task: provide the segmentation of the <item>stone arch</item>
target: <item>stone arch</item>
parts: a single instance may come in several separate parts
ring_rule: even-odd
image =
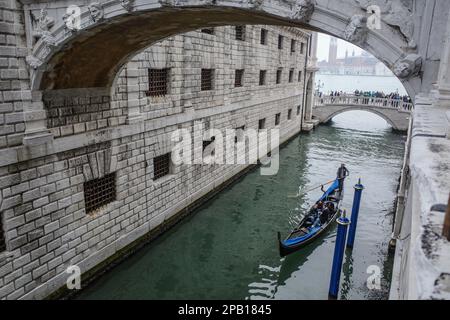
[[[324,116],[321,120],[322,123],[326,123],[333,119],[336,116],[343,113],[353,111],[361,111],[368,112],[374,114],[378,116],[384,120],[391,126],[393,130],[399,131],[403,131],[407,130],[402,125],[391,118],[391,116],[383,112],[386,109],[374,107],[367,106],[369,107],[357,106],[350,106],[348,107],[343,107],[339,109],[333,111],[329,114]],[[389,111],[399,112],[399,111],[387,109]]]
[[[81,31],[69,31],[62,20],[53,27],[50,37],[43,37],[34,47],[29,60],[35,69],[32,76],[32,90],[67,89],[93,87],[111,87],[115,76],[128,59],[146,47],[166,37],[207,26],[215,26],[235,24],[269,24],[300,27],[329,34],[356,44],[368,51],[392,68],[401,57],[408,53],[408,42],[404,35],[394,26],[384,26],[379,30],[367,30],[365,34],[352,33],[352,23],[357,23],[354,18],[365,13],[362,1],[316,1],[274,0],[244,1],[154,0],[130,1],[117,0],[104,3],[101,18],[94,19],[87,7],[82,7],[81,18]],[[407,76],[402,80],[409,94],[413,97],[422,90],[423,85],[420,78]],[[312,4],[314,11],[308,10],[307,6]]]

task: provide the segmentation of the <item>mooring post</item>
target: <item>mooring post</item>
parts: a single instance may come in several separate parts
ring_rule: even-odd
[[[359,212],[362,193],[364,189],[364,187],[361,183],[361,178],[359,178],[358,183],[354,187],[355,190],[354,195],[352,211],[351,218],[351,222],[348,235],[347,246],[349,248],[353,248],[354,244],[358,218]]]
[[[446,212],[443,229],[443,235],[449,242],[450,240],[450,196],[449,194],[449,198]]]
[[[341,273],[343,258],[344,254],[347,231],[348,226],[350,223],[349,219],[346,218],[346,212],[344,209],[342,216],[337,219],[338,227],[335,247],[332,268],[330,283],[329,292],[329,298],[333,299],[337,299],[339,290],[340,277]]]

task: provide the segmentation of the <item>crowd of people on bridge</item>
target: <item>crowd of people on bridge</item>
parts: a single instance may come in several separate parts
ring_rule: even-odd
[[[400,95],[398,91],[389,93],[385,93],[381,91],[368,91],[356,90],[351,94],[341,91],[331,91],[329,95],[332,103],[339,102],[343,102],[347,98],[355,97],[354,99],[356,104],[377,105],[388,107],[402,108],[410,111],[412,108],[412,102],[411,98],[407,95]],[[324,103],[324,96],[322,92],[318,92],[318,96],[322,104]]]

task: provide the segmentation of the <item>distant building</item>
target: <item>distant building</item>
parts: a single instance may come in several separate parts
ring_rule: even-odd
[[[393,73],[381,62],[378,59],[366,52],[359,55],[356,55],[354,50],[350,57],[347,50],[344,58],[337,58],[338,46],[337,38],[331,38],[329,49],[328,61],[323,60],[318,63],[319,70],[319,74],[349,75],[383,76],[393,76]]]

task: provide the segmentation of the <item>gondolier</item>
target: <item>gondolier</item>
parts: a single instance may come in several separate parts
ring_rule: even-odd
[[[338,169],[337,173],[337,177],[339,184],[339,190],[343,190],[344,184],[344,179],[349,176],[349,171],[345,166],[345,164],[341,164],[341,165]]]

